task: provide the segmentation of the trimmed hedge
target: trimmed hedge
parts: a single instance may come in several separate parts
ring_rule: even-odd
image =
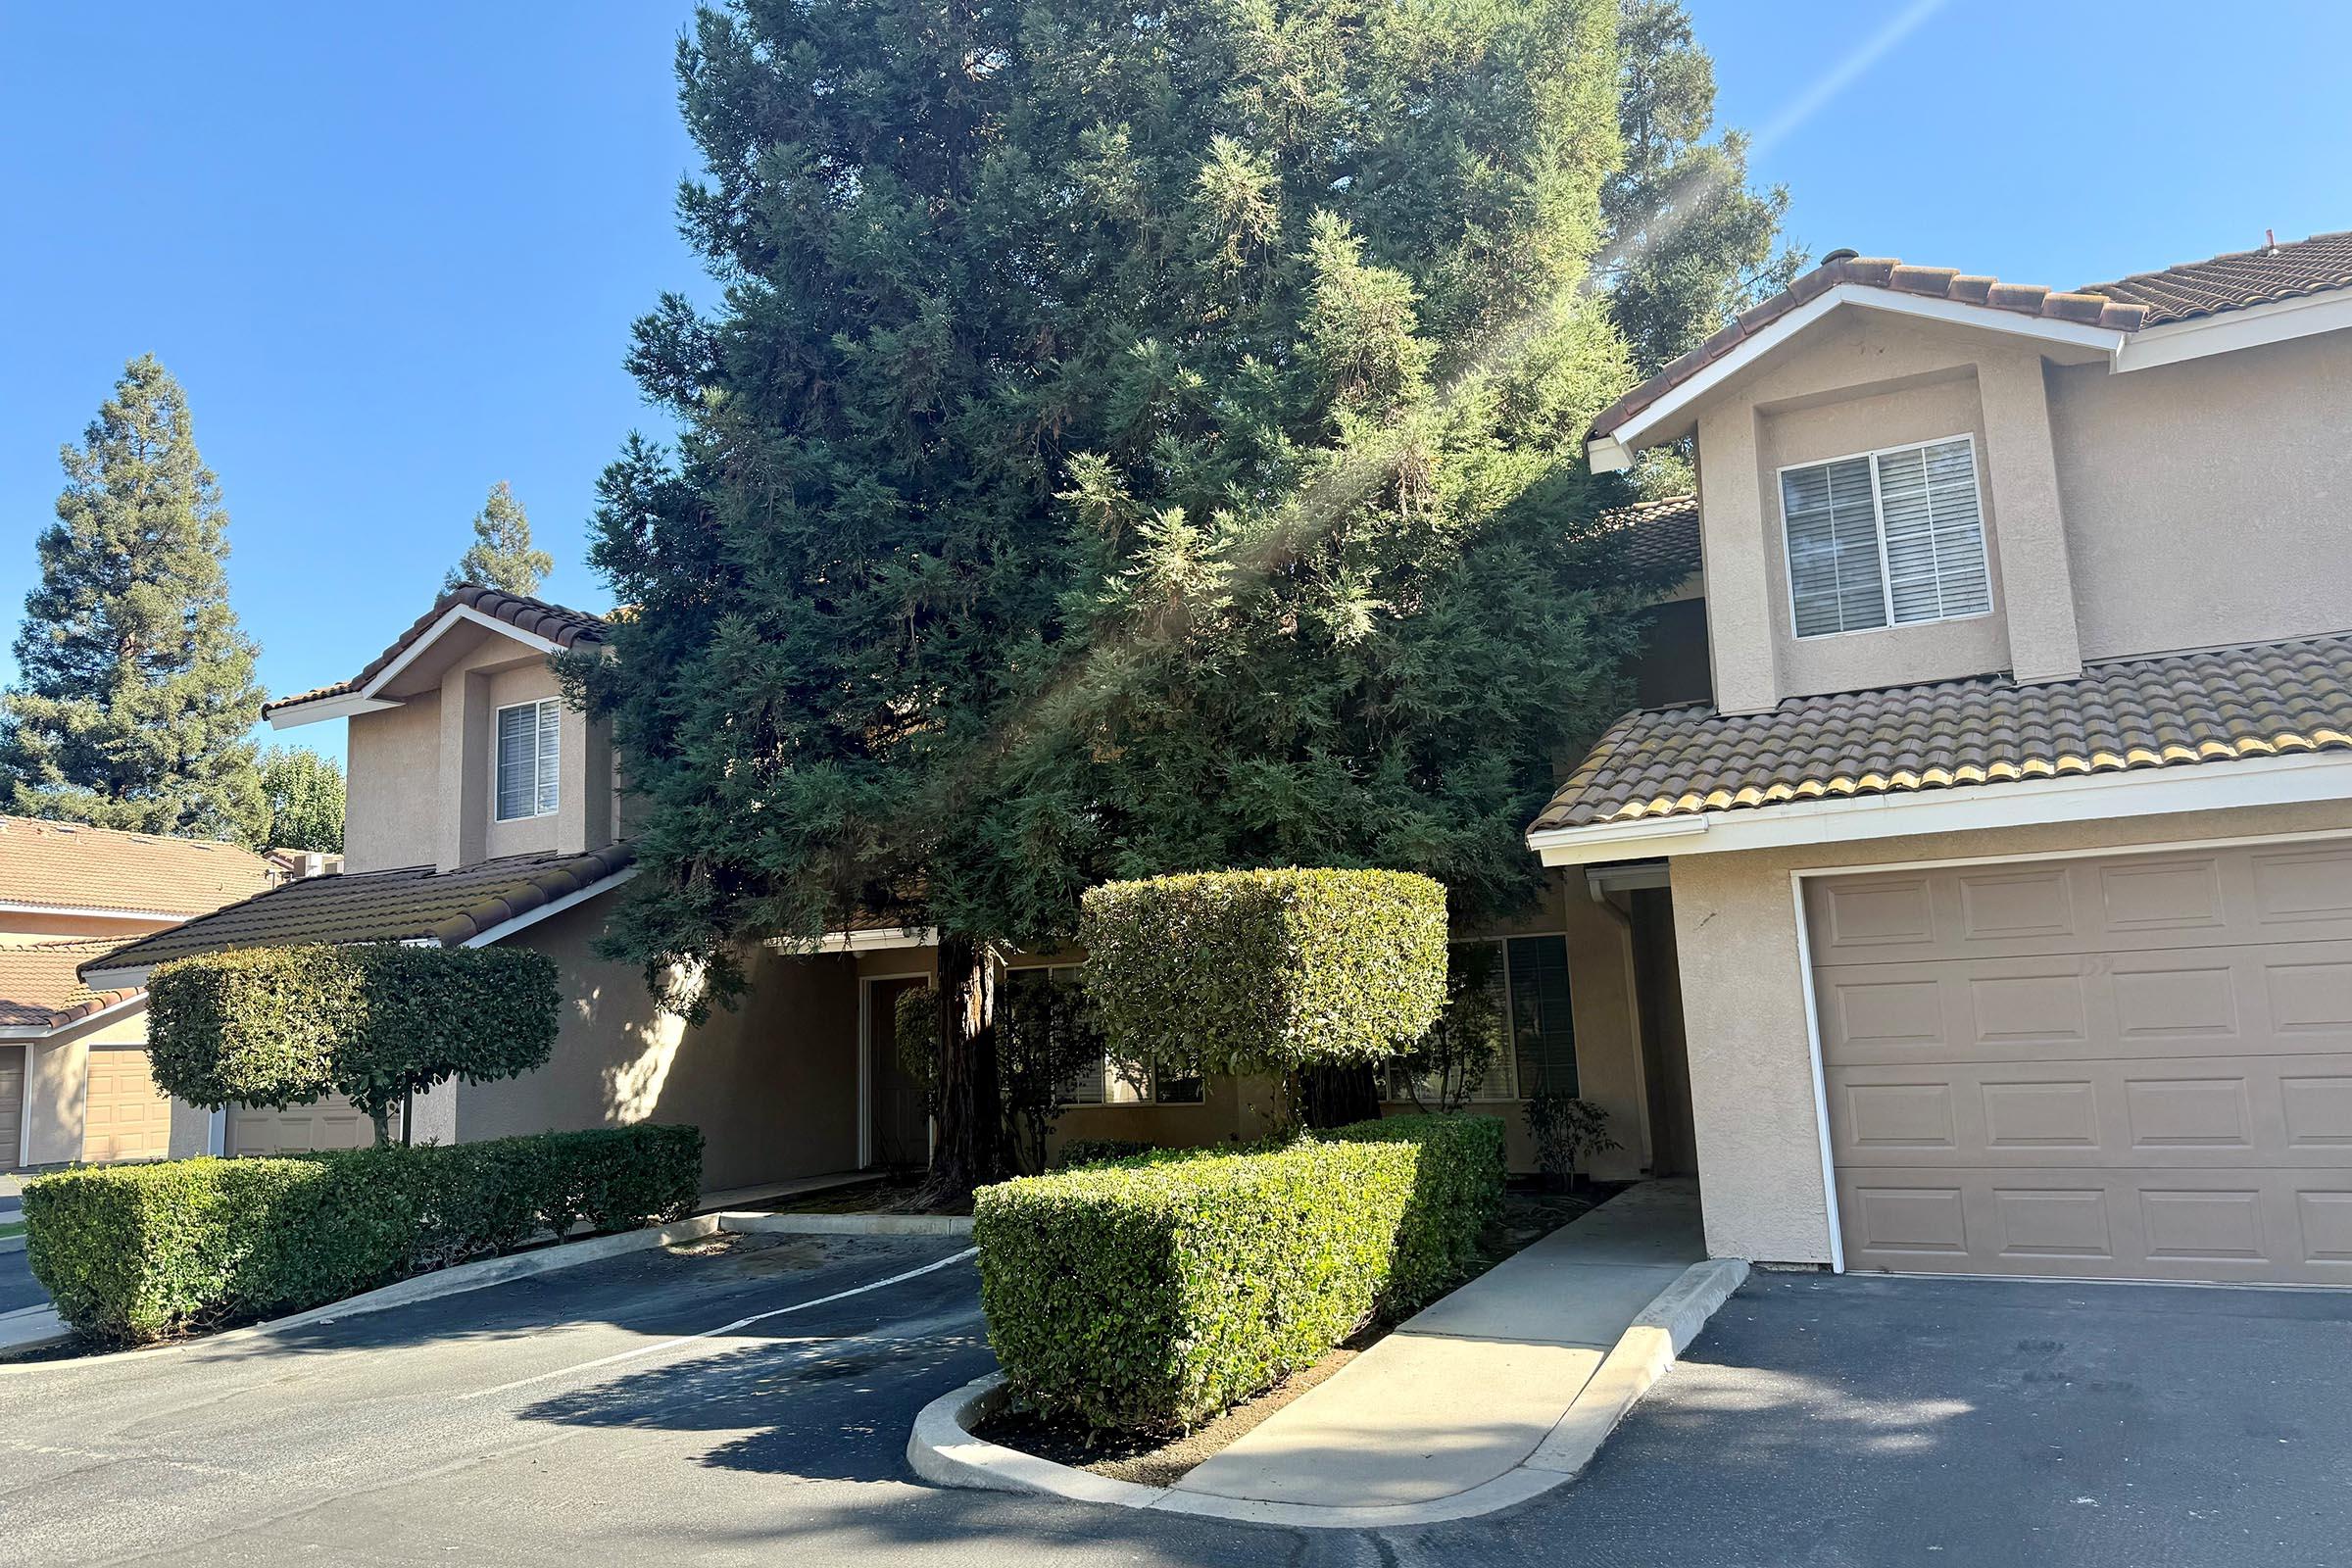
[[[454,1076],[473,1083],[512,1077],[546,1063],[558,1036],[561,1006],[554,960],[522,948],[452,949],[367,944],[267,948],[202,955],[159,965],[149,980],[149,1053],[158,1086],[193,1104],[212,1109],[233,1104],[282,1107],[340,1092],[381,1127],[407,1095]]]
[[[1287,869],[1191,874],[1104,884],[1084,893],[1078,940],[1087,953],[1083,981],[1113,1058],[1174,1062],[1195,1071],[1240,1074],[1380,1061],[1411,1047],[1438,1019],[1446,999],[1447,918],[1443,885],[1417,874],[1379,870]]]
[[[1500,1201],[1502,1124],[1489,1117],[1396,1117],[1250,1155],[1205,1152],[1098,1165],[983,1188],[975,1198],[975,1241],[991,1342],[1014,1396],[1048,1417],[1073,1416],[1101,1430],[1162,1432],[1186,1429],[1311,1363],[1375,1316],[1401,1316],[1451,1286],[1467,1269],[1481,1231]]]
[[[702,1135],[694,1127],[650,1125],[507,1138],[458,1146],[391,1147],[276,1158],[198,1159],[74,1169],[35,1179],[24,1191],[28,1263],[69,1325],[100,1341],[137,1345],[190,1328],[304,1309],[462,1261],[517,1250],[543,1234],[564,1235],[581,1219],[603,1233],[684,1217],[701,1194]]]

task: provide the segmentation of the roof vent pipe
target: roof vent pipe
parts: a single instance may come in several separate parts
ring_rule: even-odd
[[[1820,266],[1826,266],[1857,259],[1859,253],[1851,248],[1838,248],[1822,257]]]

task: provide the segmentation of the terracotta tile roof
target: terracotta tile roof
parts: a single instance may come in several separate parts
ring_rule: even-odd
[[[268,887],[272,877],[262,858],[236,845],[0,815],[0,903],[180,915],[208,912]]]
[[[1786,291],[1760,304],[1632,390],[1594,418],[1590,435],[1606,436],[1686,381],[1795,309],[1842,284],[1875,287],[2126,332],[2149,326],[2352,285],[2352,233],[2331,233],[2065,291],[1881,258],[1837,256],[1799,277]]]
[[[364,687],[454,607],[462,605],[564,648],[604,642],[607,623],[603,617],[530,598],[473,584],[463,584],[442,594],[432,607],[353,678],[265,703],[264,714],[295,705],[347,694]]]
[[[121,941],[75,940],[0,948],[0,1028],[53,1030],[138,994],[135,990],[93,991],[78,978],[77,966],[121,948]]]
[[[2021,686],[1999,675],[1787,701],[1764,714],[1726,716],[1702,705],[1634,712],[1609,729],[1532,825],[1538,831],[1770,807],[1789,801],[1874,796],[2352,748],[2352,634],[2107,662],[2071,681]]]
[[[447,872],[421,867],[318,877],[292,882],[203,917],[145,937],[81,967],[94,973],[150,965],[196,954],[267,946],[431,940],[452,948],[508,920],[616,876],[633,861],[631,849],[621,845],[582,854],[546,854],[504,858]]]
[[[2086,287],[2085,292],[2148,307],[2144,325],[2156,325],[2352,286],[2352,231],[2339,231],[2181,265]]]
[[[1602,512],[1598,519],[1604,530],[1623,528],[1633,531],[1622,547],[1643,575],[1672,576],[1677,583],[1701,569],[1699,515],[1695,494],[1685,495],[1638,503]]]

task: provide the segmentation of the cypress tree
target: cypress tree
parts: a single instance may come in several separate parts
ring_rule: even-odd
[[[226,524],[216,477],[198,455],[184,390],[151,355],[131,360],[79,444],[62,451],[67,483],[36,545],[41,574],[14,647],[20,683],[0,698],[0,782],[15,812],[152,832],[260,841],[269,823],[250,730],[260,716],[254,644],[242,633],[228,598]]]
[[[468,582],[522,596],[535,595],[542,580],[554,567],[552,555],[533,548],[527,513],[514,497],[509,482],[501,480],[492,486],[482,509],[471,521],[475,539],[444,578],[444,590]]]
[[[1523,902],[1537,875],[1519,837],[1564,737],[1609,706],[1631,590],[1580,523],[1603,499],[1576,464],[1582,422],[1631,376],[1614,324],[1578,288],[1602,229],[1598,188],[1617,159],[1615,0],[1396,0],[1375,5],[1208,0],[1162,8],[1050,0],[1004,8],[859,0],[831,6],[706,8],[679,53],[683,107],[708,172],[681,191],[683,226],[727,293],[709,317],[673,296],[638,324],[631,368],[684,426],[675,457],[635,440],[605,476],[593,561],[635,612],[615,628],[616,658],[568,667],[631,760],[641,869],[611,939],[656,975],[739,984],[726,945],[756,935],[813,941],[860,910],[940,931],[941,1189],[997,1175],[989,952],[1067,938],[1082,888],[1107,874],[1277,861],[1395,865],[1445,877],[1469,914]]]

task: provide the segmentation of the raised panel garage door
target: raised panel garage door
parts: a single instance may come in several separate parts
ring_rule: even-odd
[[[229,1109],[226,1152],[238,1156],[267,1155],[360,1148],[373,1144],[371,1120],[341,1096],[329,1094],[314,1103],[278,1109],[240,1106]],[[398,1117],[392,1124],[397,1136]]]
[[[1936,869],[1808,881],[1806,899],[1845,1264],[1864,1270],[2352,1285],[2352,843],[2327,842]]]
[[[149,1056],[143,1047],[91,1047],[87,1058],[82,1159],[93,1162],[164,1158],[170,1151],[171,1102],[154,1084]]]

